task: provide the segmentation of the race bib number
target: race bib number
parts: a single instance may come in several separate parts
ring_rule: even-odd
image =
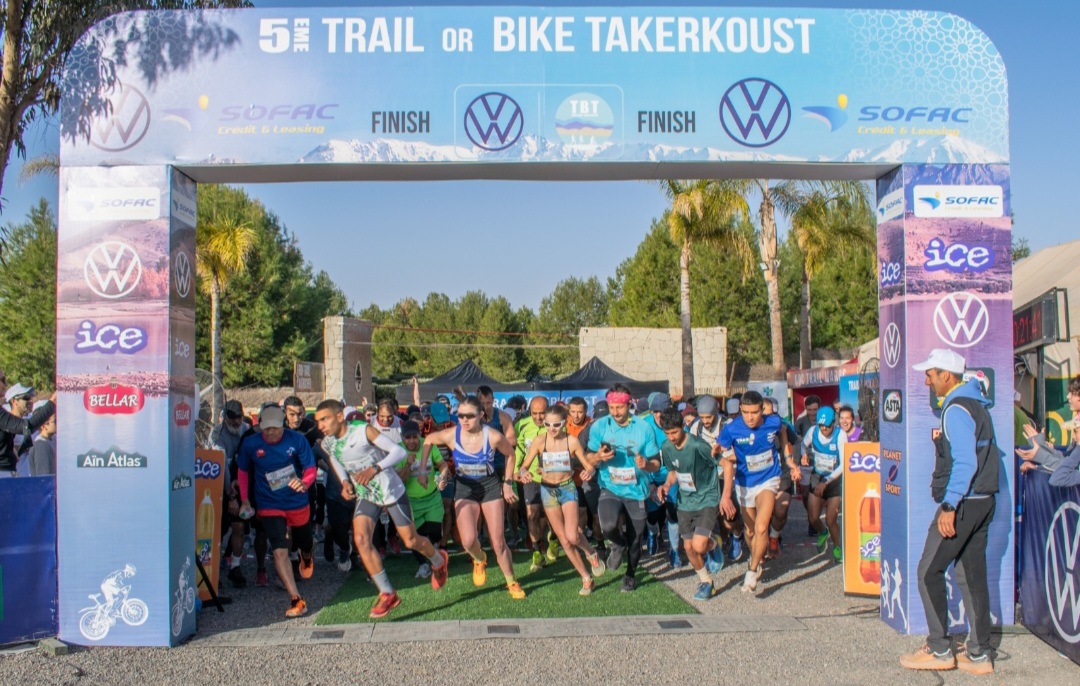
[[[677,473],[677,474],[678,483],[680,490],[689,493],[697,491],[692,473]]]
[[[613,467],[608,469],[609,476],[613,484],[624,485],[631,485],[637,482],[636,468],[617,468]]]
[[[291,465],[271,472],[266,473],[266,479],[272,491],[276,491],[287,487],[290,482],[295,476],[295,470]]]
[[[543,471],[548,472],[571,472],[570,456],[570,452],[544,452],[542,458],[542,463]]]
[[[821,474],[828,474],[835,470],[838,464],[838,457],[829,455],[824,455],[819,453],[815,453],[814,460],[815,471]]]
[[[363,458],[343,459],[342,462],[348,474],[353,481],[356,482],[359,474],[374,464],[373,460],[369,457],[365,455]]]
[[[457,470],[459,474],[467,478],[476,479],[489,475],[488,466],[485,464],[463,464],[459,463],[457,466]]]
[[[757,472],[764,471],[770,468],[774,461],[774,456],[772,450],[760,453],[746,456],[747,471],[752,472]]]

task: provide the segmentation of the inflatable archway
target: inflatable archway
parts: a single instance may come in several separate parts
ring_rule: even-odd
[[[921,374],[909,368],[935,347],[951,346],[987,377],[999,427],[1011,421],[1011,284],[1007,82],[1002,59],[986,36],[964,19],[944,13],[691,7],[442,7],[294,9],[128,13],[105,19],[87,34],[69,60],[63,88],[57,327],[60,422],[58,457],[60,630],[62,639],[83,644],[169,645],[194,631],[194,619],[178,591],[192,582],[194,439],[194,250],[197,183],[385,179],[861,178],[878,180],[882,417],[882,545],[868,544],[867,565],[890,570],[884,619],[903,633],[924,631],[915,567],[933,507],[927,486],[936,418]],[[1006,468],[990,545],[994,617],[1013,623],[1012,462]],[[115,606],[108,626],[82,626],[90,596],[118,572],[131,604]],[[1000,431],[1001,449],[1011,453],[1011,431]]]

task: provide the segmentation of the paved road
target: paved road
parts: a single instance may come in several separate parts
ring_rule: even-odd
[[[961,673],[912,673],[899,668],[897,656],[921,646],[921,637],[900,636],[877,618],[877,600],[844,597],[839,566],[815,554],[805,535],[805,517],[795,503],[783,557],[766,570],[764,591],[754,598],[737,589],[745,564],[723,570],[722,593],[708,602],[689,601],[705,616],[743,616],[748,623],[796,625],[797,630],[615,636],[610,635],[361,644],[262,645],[257,647],[216,647],[207,635],[236,629],[297,628],[312,626],[313,617],[284,621],[285,594],[278,588],[228,590],[235,602],[224,615],[209,609],[200,613],[200,637],[177,649],[76,649],[68,656],[53,658],[36,651],[0,656],[0,684],[133,684],[139,686],[177,684],[462,684],[544,684],[551,683],[656,684],[687,683],[760,684],[779,681],[809,686],[865,685],[1080,684],[1080,668],[1031,635],[1004,635],[995,675],[978,679]],[[341,572],[319,561],[314,580],[304,583],[304,594],[316,609],[328,601],[342,581]],[[688,567],[678,572],[664,571],[662,556],[647,565],[688,600],[697,586]],[[628,620],[610,619],[615,626]]]

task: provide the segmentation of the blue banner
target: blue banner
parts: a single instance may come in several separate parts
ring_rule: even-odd
[[[1023,561],[1024,574],[1021,580],[1020,597],[1022,608],[1022,624],[1054,648],[1080,665],[1080,552],[1080,487],[1062,488],[1051,486],[1047,472],[1033,471],[1025,476],[1025,510],[1022,523]]]
[[[0,645],[35,640],[56,635],[58,615],[56,536],[56,482],[53,476],[0,479]]]

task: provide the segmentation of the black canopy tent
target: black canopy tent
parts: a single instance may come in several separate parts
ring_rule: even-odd
[[[640,397],[653,392],[669,393],[669,382],[665,380],[661,381],[643,381],[630,378],[614,370],[598,358],[594,356],[579,369],[565,377],[550,382],[534,384],[536,391],[562,391],[564,399],[570,395],[569,391],[606,390],[616,383],[622,383],[630,388],[635,397]]]
[[[474,393],[477,387],[483,385],[491,387],[493,391],[513,391],[526,392],[533,386],[529,384],[508,384],[500,382],[484,373],[471,359],[465,359],[459,365],[437,377],[419,384],[420,399],[430,401],[440,394],[451,396],[456,387],[460,386],[469,394]],[[413,393],[411,384],[398,386],[395,394],[400,405],[407,406],[413,402]]]

